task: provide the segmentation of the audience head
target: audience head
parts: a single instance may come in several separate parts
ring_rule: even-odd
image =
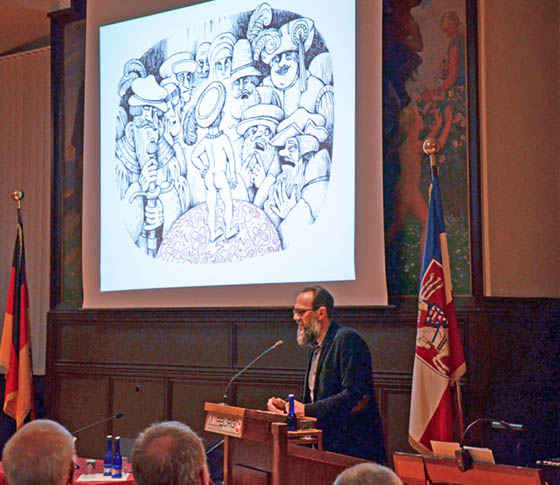
[[[361,463],[345,470],[337,477],[333,485],[402,485],[402,482],[398,476],[390,469],[376,463]]]
[[[74,445],[72,435],[62,426],[54,421],[41,419],[32,421],[26,424],[10,438],[3,449],[2,458],[4,471],[10,485],[62,485],[71,484],[74,470]]]
[[[143,431],[136,440],[132,453],[132,466],[136,485],[207,485],[209,480],[205,450],[199,437],[185,424],[175,421],[155,423]]]

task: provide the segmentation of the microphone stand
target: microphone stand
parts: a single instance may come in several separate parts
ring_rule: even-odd
[[[120,412],[108,418],[103,419],[78,429],[71,433],[71,435],[76,435],[76,434],[91,428],[97,425],[114,420],[115,419],[119,419],[123,417],[124,413]]]
[[[224,444],[224,440],[222,439],[206,450],[205,449],[205,453],[207,456],[209,455],[214,451]]]
[[[464,444],[465,438],[469,430],[475,425],[482,422],[489,422],[494,429],[508,430],[520,432],[525,432],[526,430],[525,426],[521,424],[510,423],[492,418],[479,418],[468,425],[461,438],[460,445],[460,449],[455,451],[455,455],[458,467],[461,473],[473,468],[473,460],[469,451],[464,448]],[[517,449],[517,454],[519,454],[520,443],[518,440]],[[519,455],[517,460],[519,462]]]
[[[272,350],[276,349],[278,346],[283,344],[283,340],[279,340],[272,346],[268,348],[256,357],[243,368],[232,377],[229,381],[224,392],[223,401],[224,404],[229,404],[229,398],[228,394],[230,387],[234,380],[244,372],[257,361],[265,355]]]
[[[229,397],[228,393],[232,383],[239,376],[246,370],[256,362],[270,351],[275,349],[279,346],[283,344],[283,340],[279,340],[272,346],[268,348],[256,357],[251,361],[231,378],[228,382],[223,396],[223,404],[229,404]],[[205,452],[206,456],[207,456],[224,444],[224,440],[220,440],[215,444],[207,450]]]

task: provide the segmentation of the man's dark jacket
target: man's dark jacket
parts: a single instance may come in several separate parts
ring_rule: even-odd
[[[318,427],[323,430],[323,445],[325,450],[367,459],[382,463],[387,461],[380,417],[373,385],[371,356],[367,344],[357,332],[349,328],[340,326],[333,320],[323,341],[317,369],[314,392],[315,400],[312,404],[308,384],[308,376],[311,364],[312,350],[309,355],[304,386],[305,415],[318,418]]]

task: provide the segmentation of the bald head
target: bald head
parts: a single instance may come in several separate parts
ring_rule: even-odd
[[[376,463],[361,463],[345,470],[338,476],[333,485],[402,485],[402,482],[398,476],[390,469]]]
[[[135,443],[132,455],[132,463],[135,482],[139,485],[206,485],[208,480],[205,450],[199,437],[185,424],[175,421],[170,421],[152,425],[140,434]]]
[[[2,457],[3,465],[6,477],[11,485],[65,485],[71,482],[74,466],[73,462],[74,448],[72,436],[62,425],[50,420],[34,420],[23,426],[6,444],[3,450]]]

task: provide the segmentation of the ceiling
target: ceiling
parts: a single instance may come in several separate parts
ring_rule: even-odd
[[[49,44],[50,28],[50,22],[47,13],[70,7],[71,0],[0,0],[0,55],[6,54]]]

